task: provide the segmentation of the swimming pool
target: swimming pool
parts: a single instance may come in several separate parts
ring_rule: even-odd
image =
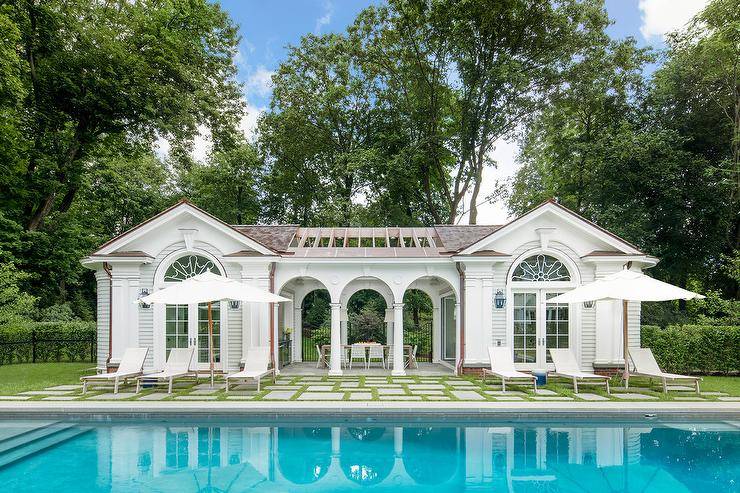
[[[642,421],[628,423],[558,422],[388,422],[368,420],[334,422],[309,421],[243,422],[226,417],[222,420],[171,419],[86,421],[16,420],[0,421],[0,484],[5,492],[149,492],[348,491],[368,488],[379,491],[602,492],[700,492],[740,492],[740,422],[717,422],[700,424]]]

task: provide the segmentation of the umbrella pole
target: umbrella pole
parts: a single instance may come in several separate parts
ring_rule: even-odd
[[[213,330],[212,307],[212,303],[210,300],[208,303],[208,326],[209,332],[208,336],[209,352],[209,363],[211,383],[212,388],[214,384],[214,368],[213,345]]]
[[[623,377],[627,383],[628,382],[629,374],[629,362],[628,339],[628,300],[622,300],[623,331],[623,346],[624,368],[624,372]]]

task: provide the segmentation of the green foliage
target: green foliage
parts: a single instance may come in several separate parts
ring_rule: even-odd
[[[351,340],[347,341],[351,344],[357,342],[374,342],[385,341],[385,327],[384,318],[371,306],[366,305],[357,313],[349,313],[349,319]]]
[[[314,344],[321,346],[331,344],[331,335],[330,324],[327,322],[317,329],[313,330],[310,334]]]
[[[650,348],[655,356],[660,366],[664,371],[679,373],[708,373],[719,372],[723,373],[740,372],[740,326],[711,326],[693,325],[671,326],[664,328],[653,326],[643,325],[641,329],[641,346]]]
[[[63,361],[94,361],[96,350],[96,327],[94,322],[29,322],[25,321],[6,324],[0,327],[0,365],[33,362],[33,348],[32,341],[36,340],[36,362]]]
[[[4,262],[0,264],[0,325],[10,323],[16,323],[22,320],[31,318],[35,313],[36,298],[20,289],[20,283],[28,277],[28,275],[18,271],[12,263],[8,262]]]

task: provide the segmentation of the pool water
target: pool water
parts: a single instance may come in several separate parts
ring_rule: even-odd
[[[484,491],[489,492],[600,492],[671,493],[692,492],[715,493],[740,491],[740,422],[718,422],[698,424],[639,422],[627,424],[578,422],[394,423],[367,421],[333,423],[303,422],[241,423],[233,420],[186,421],[164,420],[63,423],[48,421],[0,421],[0,490],[16,492],[171,492],[315,491],[328,492],[361,490],[420,492]]]

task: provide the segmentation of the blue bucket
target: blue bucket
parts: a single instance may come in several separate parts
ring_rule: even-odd
[[[536,380],[537,386],[542,386],[546,385],[547,381],[547,371],[545,370],[535,370],[531,373],[536,377]]]

